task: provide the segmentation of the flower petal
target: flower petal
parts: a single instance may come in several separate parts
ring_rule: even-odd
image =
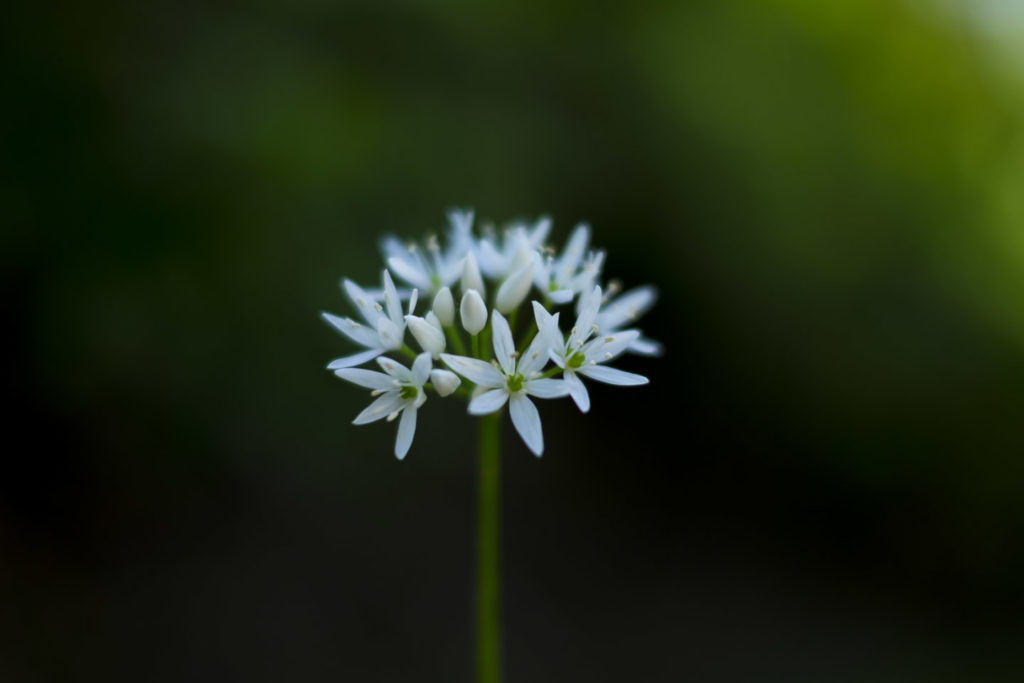
[[[663,345],[657,341],[645,338],[638,338],[631,343],[628,348],[632,352],[640,355],[649,356],[660,356],[664,350]]]
[[[395,455],[400,460],[404,458],[408,451],[412,443],[415,431],[417,419],[417,407],[410,405],[405,408],[402,412],[397,432],[395,447]]]
[[[553,398],[564,397],[570,393],[570,388],[562,379],[540,378],[541,379],[528,380],[524,382],[524,390],[529,394],[541,398]]]
[[[564,380],[569,389],[570,395],[583,414],[588,412],[590,408],[590,402],[589,393],[585,385],[574,372],[566,372],[564,375]]]
[[[431,355],[428,353],[424,353],[417,356],[412,365],[411,372],[412,383],[417,386],[422,386],[428,380],[432,366]]]
[[[590,342],[584,346],[583,351],[588,360],[595,360],[598,364],[610,360],[619,355],[638,338],[640,334],[638,330],[626,330],[608,333]]]
[[[428,274],[420,267],[418,267],[405,259],[394,256],[387,259],[387,264],[390,270],[394,271],[395,275],[415,287],[427,290],[432,286]]]
[[[377,310],[377,305],[373,298],[365,291],[351,280],[345,279],[343,282],[343,287],[352,302],[356,307],[364,318],[371,326],[376,327],[377,320],[383,316],[383,312]]]
[[[343,368],[335,371],[335,374],[340,378],[360,386],[373,390],[389,390],[395,388],[395,379],[386,374],[369,370],[354,368]]]
[[[600,365],[583,366],[577,372],[591,379],[609,384],[623,386],[634,386],[649,384],[649,379],[641,375],[620,370],[613,368]]]
[[[366,408],[353,420],[353,424],[358,425],[365,424],[379,420],[388,416],[395,411],[401,408],[406,400],[402,399],[398,390],[393,390],[387,392],[380,396]]]
[[[522,393],[518,393],[510,398],[510,415],[514,426],[528,447],[536,456],[540,457],[543,451],[543,436],[540,418],[537,410],[533,403]]]
[[[504,385],[504,377],[498,369],[484,361],[468,357],[449,354],[441,354],[441,358],[451,369],[479,386],[490,387],[499,387]]]
[[[334,370],[358,366],[381,355],[384,351],[381,349],[371,349],[348,356],[339,358],[333,360],[327,365],[327,369]]]
[[[361,346],[373,348],[380,346],[379,336],[374,329],[359,323],[347,317],[343,318],[326,312],[322,312],[321,317],[336,329]]]
[[[384,304],[389,318],[395,325],[401,327],[403,320],[403,313],[400,299],[389,271],[385,269],[382,276],[384,283]]]
[[[658,296],[654,286],[644,286],[629,291],[619,296],[604,306],[598,317],[597,322],[601,330],[616,329],[638,318],[652,306]]]
[[[507,320],[496,310],[492,310],[492,322],[493,346],[496,359],[506,374],[514,373],[516,363],[515,346]]]
[[[412,373],[405,367],[393,359],[386,357],[379,357],[377,362],[387,374],[403,383],[412,383]]]
[[[470,403],[468,409],[469,413],[475,415],[482,415],[492,413],[500,409],[505,403],[509,396],[508,392],[503,389],[491,389],[473,398]]]

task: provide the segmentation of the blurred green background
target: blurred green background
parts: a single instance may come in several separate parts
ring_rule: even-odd
[[[504,555],[506,677],[510,681],[1019,681],[1024,675],[1024,57],[1024,4],[1011,0],[821,3],[802,0],[625,3],[295,3],[62,3],[11,8],[3,24],[4,139],[2,285],[6,440],[0,484],[0,680],[9,681],[354,680],[470,681],[475,425],[456,403],[430,402],[406,462],[392,458],[393,425],[350,426],[367,396],[324,371],[325,362],[353,348],[318,319],[318,311],[349,312],[337,279],[377,282],[381,234],[413,238],[443,228],[446,208],[467,205],[494,222],[551,213],[559,244],[578,220],[590,221],[609,255],[605,272],[629,285],[655,283],[662,297],[642,326],[668,349],[663,359],[628,359],[622,366],[652,376],[649,388],[595,390],[592,414],[581,416],[567,400],[541,405],[548,450],[536,461],[505,425]]]

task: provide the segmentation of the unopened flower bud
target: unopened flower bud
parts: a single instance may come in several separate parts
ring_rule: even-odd
[[[487,310],[483,300],[477,290],[473,289],[469,289],[463,296],[460,307],[460,316],[464,328],[469,334],[474,335],[478,334],[487,325]]]
[[[444,334],[439,329],[423,318],[417,316],[409,315],[406,319],[409,330],[425,352],[429,353],[433,358],[437,358],[445,349],[446,345]]]
[[[447,370],[439,369],[431,370],[430,379],[439,396],[447,396],[453,393],[460,386],[461,381],[457,375]]]
[[[531,261],[510,275],[499,288],[495,300],[495,308],[503,314],[507,315],[518,308],[529,292],[532,285],[532,279],[534,263]]]
[[[434,298],[431,310],[437,317],[443,327],[449,327],[453,325],[455,312],[453,296],[450,289],[447,286],[440,289]]]

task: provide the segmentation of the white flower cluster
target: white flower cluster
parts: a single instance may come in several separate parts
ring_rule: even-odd
[[[529,449],[539,457],[544,450],[539,412],[530,397],[548,399],[570,396],[583,413],[591,407],[584,379],[624,386],[647,384],[648,378],[611,367],[607,364],[625,351],[657,356],[661,346],[628,326],[655,303],[655,290],[648,285],[620,294],[615,284],[602,288],[600,281],[605,252],[589,250],[590,226],[579,224],[560,253],[544,245],[552,224],[546,217],[532,225],[513,224],[498,239],[490,229],[481,237],[474,236],[472,211],[453,211],[448,214],[450,227],[446,246],[429,237],[425,245],[404,245],[392,236],[382,240],[386,263],[381,290],[365,290],[346,278],[341,284],[363,321],[322,313],[322,318],[365,350],[332,361],[327,367],[343,379],[371,390],[374,401],[354,419],[354,424],[400,418],[394,454],[401,460],[411,447],[419,408],[425,403],[428,389],[443,397],[455,394],[468,398],[468,412],[473,415],[492,414],[508,403],[512,422]],[[563,334],[557,309],[574,303],[575,324]],[[516,346],[513,336],[521,306],[528,311],[523,344]],[[391,352],[407,356],[412,362],[410,369],[385,355]],[[356,368],[374,358],[385,372]],[[404,342],[407,329],[422,351],[419,355]],[[420,316],[415,312],[421,295],[432,303]],[[391,273],[410,287],[401,291],[395,284]],[[476,386],[471,390],[463,386],[459,375]],[[453,289],[457,287],[460,297],[457,307]],[[433,367],[439,360],[447,369]]]

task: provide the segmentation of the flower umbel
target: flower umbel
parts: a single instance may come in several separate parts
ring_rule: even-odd
[[[499,233],[487,225],[481,237],[474,235],[474,212],[452,210],[446,240],[429,237],[423,246],[388,237],[381,241],[387,267],[382,273],[382,289],[368,290],[345,278],[341,287],[358,312],[358,320],[322,312],[323,319],[363,349],[328,363],[340,378],[372,390],[375,400],[355,418],[354,424],[400,419],[394,454],[402,459],[411,447],[418,413],[430,392],[467,399],[467,412],[474,417],[495,413],[508,404],[511,421],[529,450],[539,457],[545,449],[540,414],[533,400],[570,396],[583,413],[590,410],[591,398],[583,379],[621,386],[647,384],[648,378],[608,365],[626,351],[642,355],[658,355],[661,345],[644,337],[632,324],[655,303],[655,290],[648,285],[620,294],[617,283],[601,286],[605,252],[591,249],[591,227],[581,223],[572,232],[560,253],[545,244],[553,223],[546,216],[532,223],[514,223]],[[565,335],[558,326],[563,313],[575,316],[575,325]],[[376,358],[384,373],[357,367]],[[406,344],[406,330],[422,351],[419,355]],[[400,354],[414,361],[409,369],[393,358]],[[393,275],[412,288],[401,292],[395,285]],[[472,390],[461,385],[459,374],[474,385]],[[517,322],[531,326],[516,333]],[[523,344],[517,348],[513,336],[523,337]],[[432,367],[439,360],[449,369]]]

